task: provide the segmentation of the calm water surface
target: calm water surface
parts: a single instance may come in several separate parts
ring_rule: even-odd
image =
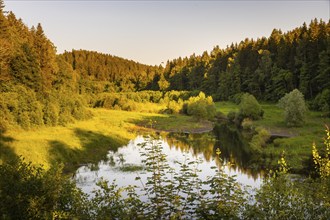
[[[163,151],[167,156],[168,164],[178,172],[180,167],[176,162],[182,162],[188,159],[192,161],[199,159],[203,161],[197,166],[201,171],[199,174],[199,179],[206,180],[207,176],[212,176],[215,172],[209,167],[216,166],[221,166],[218,159],[216,158],[215,149],[218,148],[223,152],[221,156],[225,164],[229,161],[235,164],[232,166],[225,165],[224,170],[229,175],[235,175],[238,182],[244,185],[248,185],[257,188],[261,185],[262,179],[262,171],[244,167],[244,161],[248,158],[240,158],[247,156],[243,153],[237,153],[237,146],[233,144],[233,151],[229,151],[230,147],[225,146],[224,142],[219,141],[217,136],[213,134],[174,134],[162,135],[157,142],[162,145]],[[75,177],[78,186],[85,192],[91,194],[96,187],[96,183],[102,178],[111,182],[115,181],[119,187],[133,185],[140,187],[145,183],[148,175],[143,169],[142,158],[140,154],[142,150],[140,144],[147,142],[144,136],[139,136],[130,141],[127,145],[120,148],[115,152],[108,152],[107,161],[101,161],[96,165],[88,164],[90,165],[82,166],[75,172]],[[136,177],[140,177],[142,180],[135,180]]]

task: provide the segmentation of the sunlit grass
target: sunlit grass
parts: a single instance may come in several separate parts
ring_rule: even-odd
[[[66,126],[48,127],[42,127],[29,130],[13,129],[7,131],[5,135],[14,139],[7,145],[13,150],[16,155],[21,155],[29,161],[35,164],[42,164],[46,169],[50,167],[52,163],[61,162],[65,164],[67,169],[71,170],[81,164],[92,162],[96,162],[106,156],[108,150],[115,150],[119,147],[126,144],[130,140],[134,138],[141,129],[173,130],[178,131],[200,128],[204,127],[206,123],[197,121],[190,117],[181,115],[164,115],[154,113],[132,112],[116,110],[96,109],[91,109],[94,116],[88,120],[75,122]],[[151,112],[155,110],[155,105],[146,105]]]
[[[232,111],[237,112],[239,108],[235,103],[231,102],[217,102],[215,103],[216,109],[216,110],[221,112],[226,115],[230,112]]]

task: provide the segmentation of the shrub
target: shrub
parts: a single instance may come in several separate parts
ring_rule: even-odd
[[[249,118],[255,120],[257,120],[263,117],[263,113],[264,113],[260,105],[254,96],[250,94],[246,93],[242,95],[241,100],[239,107],[240,107],[239,111],[239,115],[243,118]]]
[[[166,111],[171,114],[176,114],[180,112],[183,106],[183,102],[180,98],[177,102],[173,100],[169,101],[167,106],[167,110]]]
[[[202,92],[201,91],[197,97],[190,97],[188,101],[187,102],[187,111],[188,115],[194,116],[195,118],[200,119],[213,119],[216,113],[216,109],[213,100],[211,96],[205,97],[205,94]]]
[[[305,115],[307,111],[307,109],[304,98],[303,94],[297,89],[296,89],[287,94],[279,100],[278,106],[283,109],[284,109],[284,118],[287,125],[288,126],[302,126],[304,122]]]
[[[86,198],[80,190],[75,185],[75,184],[62,175],[62,167],[52,168],[47,171],[38,166],[34,166],[17,157],[13,160],[0,166],[0,213],[1,219],[72,219],[78,215],[83,219],[86,207],[80,206],[86,202]]]

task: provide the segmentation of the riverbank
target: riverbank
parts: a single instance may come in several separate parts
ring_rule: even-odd
[[[196,121],[193,117],[182,115],[170,115],[150,113],[132,112],[115,110],[97,109],[90,109],[94,115],[91,119],[83,121],[77,121],[66,126],[46,127],[41,127],[29,130],[15,129],[9,130],[1,134],[0,138],[1,148],[1,159],[9,159],[15,155],[20,155],[34,164],[42,164],[47,170],[52,164],[59,163],[64,163],[66,170],[70,171],[82,164],[97,162],[104,158],[109,150],[115,151],[120,147],[126,144],[133,139],[141,132],[154,130],[159,131],[176,132],[188,132],[194,133],[212,129],[212,123],[207,121]]]
[[[194,133],[201,133],[213,130],[213,123],[205,120],[197,120],[192,117],[184,115],[172,115],[100,109],[90,109],[94,115],[91,119],[83,121],[77,121],[64,127],[63,126],[51,127],[41,127],[29,130],[15,129],[9,130],[0,134],[1,155],[0,159],[8,159],[14,155],[21,155],[29,161],[35,164],[42,164],[47,170],[52,164],[60,162],[64,163],[67,170],[72,170],[81,164],[96,162],[104,158],[109,150],[115,151],[142,132],[158,131],[171,132]],[[252,127],[262,127],[266,129],[272,134],[278,134],[288,137],[282,138],[277,138],[273,142],[262,148],[262,153],[265,158],[267,164],[277,165],[277,159],[284,151],[288,161],[289,166],[296,170],[303,169],[309,161],[311,157],[311,146],[315,142],[317,146],[322,147],[325,127],[324,124],[330,124],[330,120],[322,118],[320,113],[316,112],[309,112],[307,116],[305,126],[296,128],[289,128],[285,126],[282,115],[282,111],[274,104],[261,104],[265,112],[263,119],[253,122]],[[238,111],[238,106],[233,103],[227,102],[216,102],[217,111],[226,115],[231,111]]]
[[[262,103],[261,106],[264,111],[264,115],[262,119],[252,122],[252,128],[261,127],[269,131],[270,134],[281,136],[283,138],[277,138],[272,142],[267,144],[265,147],[261,148],[261,152],[267,163],[274,165],[277,165],[277,160],[284,151],[289,166],[295,171],[301,170],[311,165],[312,145],[314,143],[321,148],[323,147],[324,130],[326,129],[325,125],[330,125],[330,118],[324,118],[320,112],[309,111],[306,116],[305,122],[302,127],[287,127],[284,122],[283,112],[276,104]],[[238,111],[239,106],[230,102],[217,102],[216,104],[217,110],[226,115],[232,111]]]

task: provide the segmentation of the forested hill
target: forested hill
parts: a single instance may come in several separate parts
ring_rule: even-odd
[[[83,50],[74,50],[56,56],[56,46],[46,37],[41,25],[29,28],[11,12],[3,12],[4,2],[0,1],[0,131],[12,125],[17,125],[27,128],[40,125],[50,125],[65,124],[74,120],[86,118],[89,114],[85,107],[89,101],[90,95],[105,92],[121,92],[145,90],[200,90],[213,96],[215,100],[224,100],[229,99],[238,93],[249,92],[261,100],[276,101],[286,93],[297,88],[304,94],[306,98],[313,101],[313,107],[319,110],[330,108],[330,24],[322,21],[312,20],[308,27],[305,23],[300,27],[286,33],[274,29],[269,38],[263,38],[255,40],[249,39],[223,49],[216,47],[209,53],[205,52],[200,56],[193,55],[188,58],[180,58],[167,62],[166,67],[150,66],[114,56]]]
[[[194,54],[189,57],[175,59],[167,62],[165,69],[140,64],[120,58],[100,53],[81,50],[77,51],[67,52],[61,55],[82,78],[80,82],[80,88],[87,88],[85,92],[90,93],[124,91],[135,91],[148,89],[157,90],[199,90],[213,96],[215,100],[226,100],[233,98],[235,94],[246,92],[253,94],[257,99],[267,101],[277,101],[285,94],[297,88],[304,94],[306,99],[311,100],[317,99],[313,107],[320,110],[325,107],[325,103],[330,103],[330,24],[320,20],[315,19],[308,25],[304,24],[300,27],[285,33],[275,28],[268,38],[264,37],[255,40],[247,39],[222,49],[217,46],[209,53],[205,52],[198,56]]]
[[[66,52],[58,56],[64,58],[81,77],[80,86],[90,90],[89,92],[96,93],[103,92],[136,91],[150,89],[158,89],[158,87],[153,87],[152,82],[156,77],[156,80],[162,70],[161,67],[144,65],[133,61],[110,55],[91,51],[81,50],[74,50],[71,52]]]
[[[59,124],[63,125],[76,119],[82,119],[90,116],[86,108],[89,94],[101,92],[136,91],[141,89],[158,89],[157,82],[161,68],[144,65],[118,57],[80,50],[65,53],[61,55],[56,55],[56,47],[46,36],[41,25],[27,27],[21,19],[16,18],[15,14],[11,12],[5,12],[3,0],[0,0],[0,122],[0,132],[12,126],[18,125],[24,128],[28,128],[43,125],[53,126]],[[155,79],[156,83],[150,83]],[[152,88],[152,84],[157,86]]]
[[[323,21],[319,21],[315,19],[307,26],[305,23],[300,27],[288,32],[284,33],[280,30],[274,29],[268,38],[264,37],[256,40],[250,39],[246,39],[238,44],[233,44],[224,49],[216,47],[209,54],[205,52],[200,56],[193,55],[189,57],[175,59],[167,62],[164,73],[166,79],[170,84],[168,89],[179,90],[201,90],[212,96],[217,100],[225,100],[240,92],[248,92],[252,94],[260,100],[276,101],[286,93],[298,88],[310,101],[322,93],[327,93],[328,103],[330,103],[330,24]]]

